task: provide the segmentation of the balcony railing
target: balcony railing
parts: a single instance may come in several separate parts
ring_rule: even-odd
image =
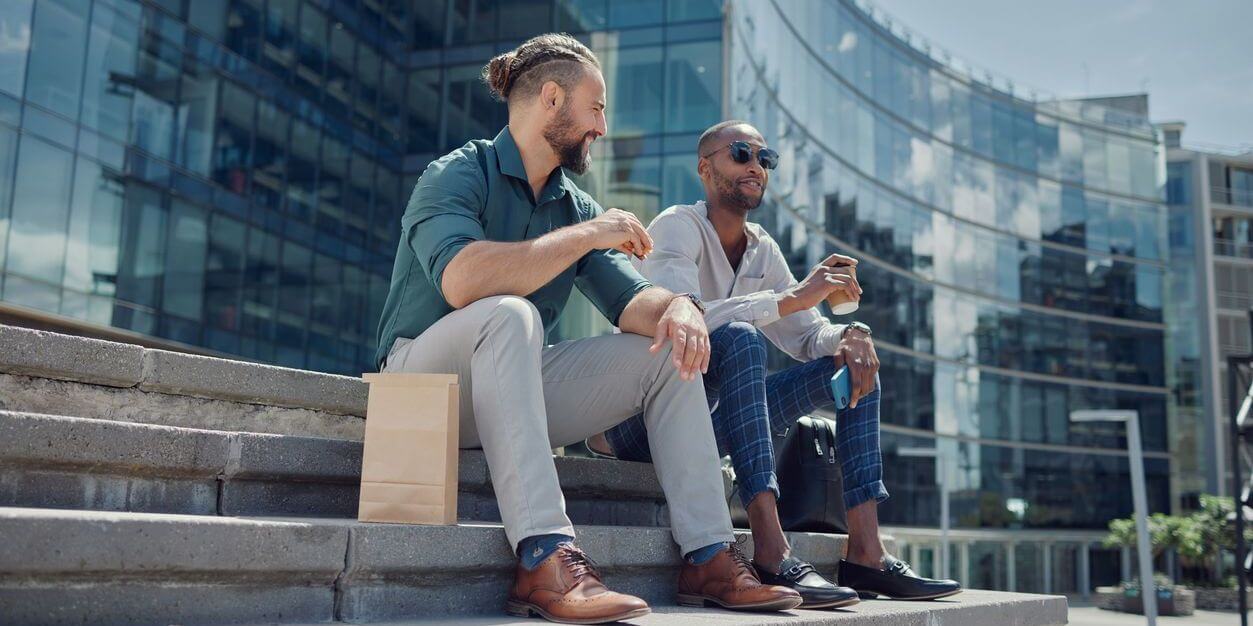
[[[1218,186],[1211,187],[1211,201],[1215,203],[1220,203],[1238,206],[1249,207],[1253,207],[1253,192],[1246,190],[1236,189]]]
[[[1253,294],[1221,290],[1217,290],[1216,294],[1217,306],[1221,308],[1236,310],[1248,310],[1253,307]]]
[[[1253,259],[1253,244],[1246,244],[1224,239],[1214,239],[1214,255]]]

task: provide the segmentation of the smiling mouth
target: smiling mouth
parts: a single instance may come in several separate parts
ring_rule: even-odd
[[[763,187],[761,181],[755,180],[743,180],[738,184],[760,191],[764,188]]]

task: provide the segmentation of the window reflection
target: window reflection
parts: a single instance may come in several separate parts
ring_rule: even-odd
[[[102,3],[93,11],[87,54],[82,107],[82,123],[122,142],[128,135],[134,89],[136,46],[138,39],[138,24],[109,5]]]
[[[171,160],[174,146],[177,108],[177,93],[182,55],[176,47],[156,37],[154,33],[143,34],[136,71],[130,142],[140,148],[162,159]]]
[[[721,42],[700,42],[691,44],[671,45],[667,52],[665,98],[666,119],[665,126],[667,132],[701,132],[718,121],[721,97]],[[637,90],[640,83],[635,80],[630,88]]]
[[[6,271],[57,286],[62,280],[65,244],[64,231],[69,209],[73,157],[70,153],[30,136],[25,136],[20,143],[12,206]],[[59,290],[49,288],[47,293],[55,293]],[[46,291],[32,285],[31,290]]]
[[[31,45],[32,32],[31,23],[34,0],[14,0],[0,3],[0,39],[6,43],[0,47],[0,90],[18,96],[22,95],[27,63],[27,55]]]
[[[663,75],[663,50],[659,47],[629,48],[606,51],[606,80],[610,102],[606,112],[609,134],[615,137],[657,133],[662,131],[663,83],[657,79]]]
[[[153,188],[137,184],[127,186],[122,222],[121,258],[119,262],[117,298],[154,310],[159,304],[158,297],[161,279],[165,271],[165,240],[167,215],[160,192]],[[151,323],[148,315],[134,316],[132,307],[124,314],[131,317],[135,325],[147,325]]]
[[[207,247],[207,223],[205,210],[181,201],[173,201],[170,213],[169,234],[167,238],[168,249],[162,306],[165,312],[193,321],[201,321],[204,289],[205,259]]]
[[[76,119],[81,95],[81,85],[87,27],[86,28],[87,2],[71,2],[66,5],[50,0],[40,0],[36,6],[31,36],[30,55],[26,72],[27,82],[25,95],[28,101],[38,104],[71,119]]]
[[[66,293],[66,306],[75,306],[77,310],[63,312],[72,316],[106,324],[110,323],[107,309],[102,311],[95,304],[97,299],[88,300],[87,296],[115,296],[118,274],[120,228],[123,210],[124,190],[123,178],[85,158],[78,158],[67,237],[65,269],[63,287],[77,294]]]

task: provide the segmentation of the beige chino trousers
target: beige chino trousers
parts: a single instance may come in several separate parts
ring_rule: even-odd
[[[734,541],[722,483],[720,465],[703,385],[700,379],[684,382],[670,360],[670,346],[650,354],[651,339],[632,334],[608,335],[544,346],[544,328],[538,310],[527,299],[510,295],[485,298],[445,316],[413,340],[397,339],[386,361],[384,372],[453,373],[460,377],[460,447],[484,449],[507,537],[513,549],[525,537],[550,533],[575,534],[565,509],[551,450],[602,432],[642,411],[655,468],[668,503],[673,536],[684,554],[713,543]]]

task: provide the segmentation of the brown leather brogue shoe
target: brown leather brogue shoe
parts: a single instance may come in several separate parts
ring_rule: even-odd
[[[787,587],[762,584],[750,562],[733,543],[704,565],[695,565],[685,561],[681,571],[678,588],[678,604],[688,606],[706,606],[712,604],[728,609],[761,611],[794,609],[803,602],[799,593]]]
[[[516,570],[515,579],[506,607],[508,614],[525,617],[537,614],[553,622],[572,624],[601,624],[643,616],[651,612],[648,605],[640,598],[611,591],[604,585],[594,563],[578,548],[568,543],[561,546],[533,570],[528,570],[519,563]]]

